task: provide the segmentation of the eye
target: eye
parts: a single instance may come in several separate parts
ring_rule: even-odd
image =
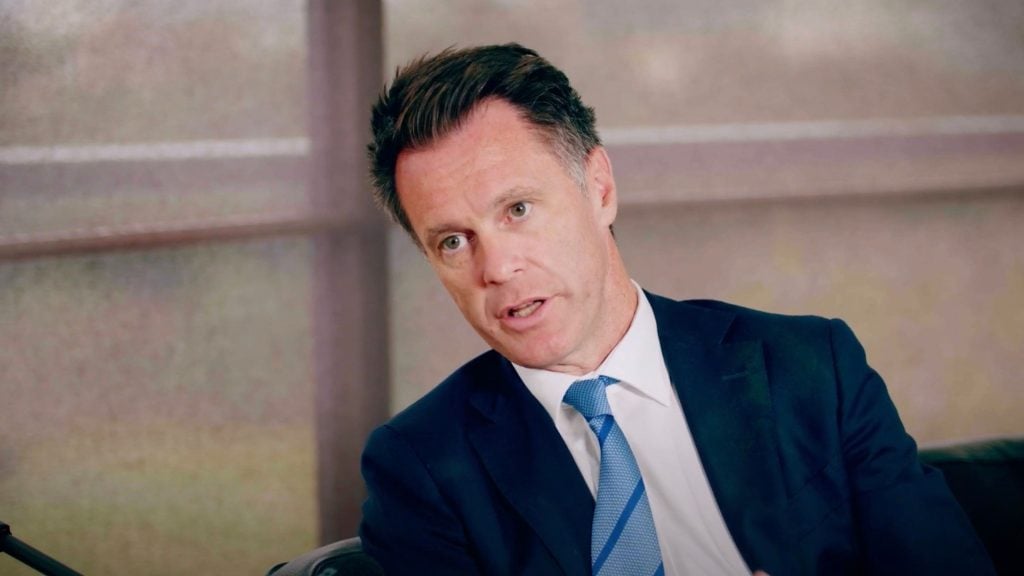
[[[466,240],[464,236],[460,234],[454,234],[446,237],[440,242],[440,247],[443,252],[454,252],[462,248]]]
[[[515,203],[510,206],[509,211],[510,216],[515,219],[521,219],[527,216],[530,212],[532,208],[532,204],[521,201]]]

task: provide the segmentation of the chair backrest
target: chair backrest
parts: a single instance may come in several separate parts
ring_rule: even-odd
[[[1024,574],[1024,461],[1024,438],[1007,438],[921,449],[920,456],[922,461],[941,470],[954,496],[965,512],[990,555],[999,574]]]
[[[355,537],[323,546],[300,556],[286,563],[279,564],[270,569],[266,576],[383,576],[383,570],[375,561],[362,551],[360,539]]]

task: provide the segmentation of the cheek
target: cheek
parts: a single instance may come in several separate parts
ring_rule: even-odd
[[[554,246],[563,269],[567,271],[573,271],[577,277],[585,277],[596,266],[601,258],[599,246],[601,241],[588,227],[580,226],[574,228],[566,227],[565,232]]]
[[[472,282],[458,274],[439,275],[442,284],[462,314],[470,323],[475,324],[484,316],[484,295],[482,291],[475,289]]]

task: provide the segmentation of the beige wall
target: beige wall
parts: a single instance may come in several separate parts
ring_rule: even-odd
[[[882,374],[910,432],[923,443],[1009,434],[1024,434],[1024,384],[1020,376],[1024,330],[1024,197],[1019,190],[985,193],[976,192],[772,201],[681,203],[624,207],[615,226],[619,244],[633,277],[647,289],[676,298],[713,298],[777,312],[842,317],[852,326],[867,350],[869,362]],[[418,251],[397,230],[392,236],[393,410],[404,407],[485,346],[460,317]]]

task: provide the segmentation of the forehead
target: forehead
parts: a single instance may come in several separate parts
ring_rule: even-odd
[[[501,100],[491,99],[476,106],[455,130],[425,147],[405,150],[397,158],[395,179],[398,196],[414,228],[418,229],[425,218],[447,208],[464,208],[460,204],[482,201],[513,188],[536,186],[558,176],[553,169],[565,175],[557,158],[536,128],[513,105]]]
[[[438,166],[438,161],[450,156],[454,159],[465,159],[498,150],[507,150],[519,147],[527,149],[544,145],[538,132],[518,108],[503,100],[493,98],[481,102],[471,109],[449,133],[424,145],[403,150],[399,155],[396,164],[396,177],[402,173],[418,172],[423,168],[442,172],[442,166]]]

